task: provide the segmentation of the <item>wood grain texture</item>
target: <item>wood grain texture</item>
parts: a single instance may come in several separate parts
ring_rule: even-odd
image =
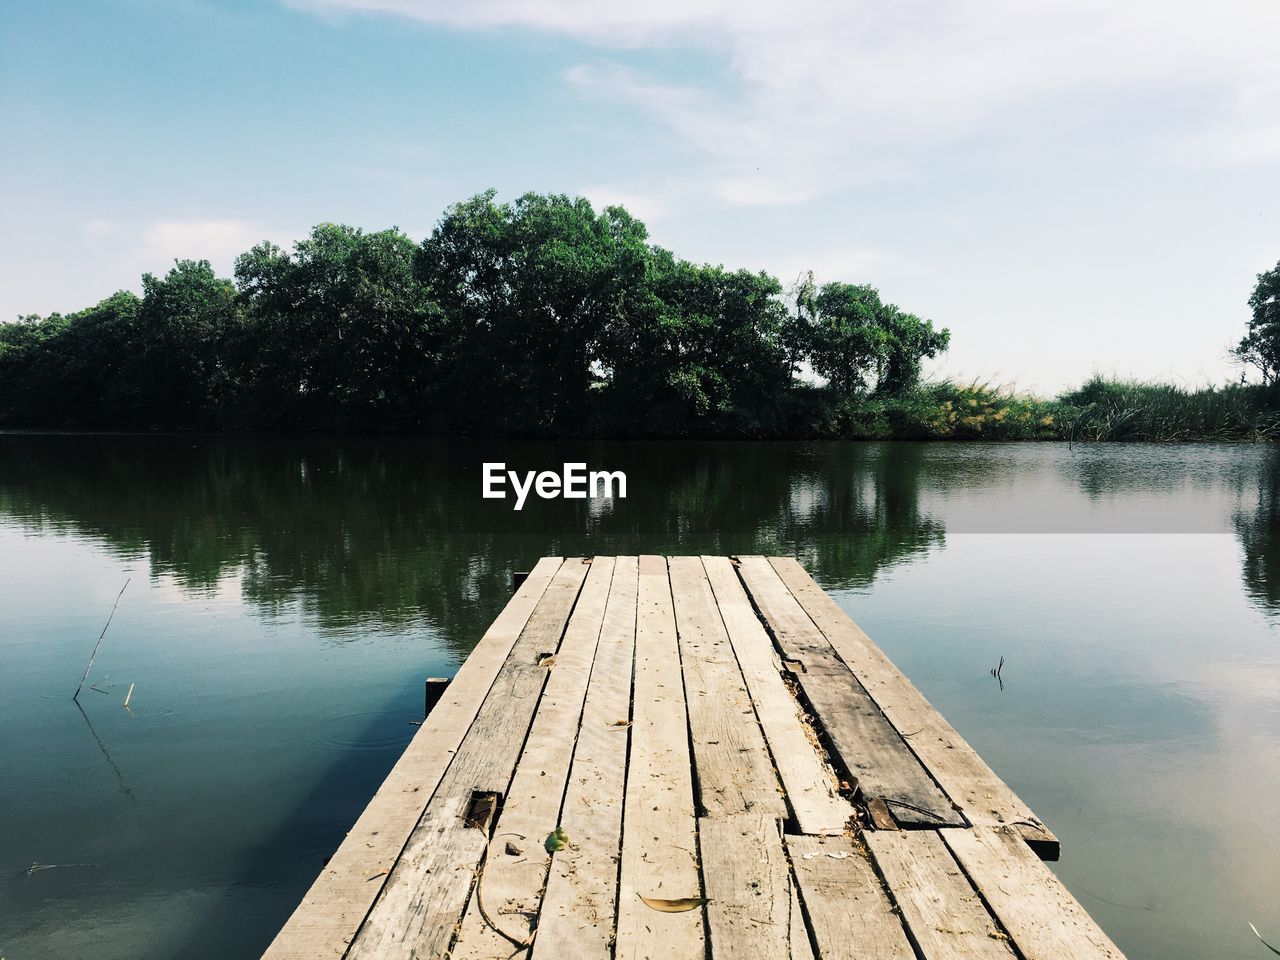
[[[797,885],[793,877],[790,887],[790,895],[791,905],[789,922],[790,932],[789,940],[792,960],[815,960],[815,956],[804,916]]]
[[[635,557],[618,557],[576,742],[561,819],[572,846],[554,855],[532,952],[535,960],[567,958],[578,960],[608,960],[612,957],[617,901],[626,761],[630,733],[632,672],[636,630],[637,562]]]
[[[541,560],[468,658],[382,787],[265,956],[274,960],[408,960],[412,958],[574,960],[823,960],[872,957],[899,960],[1124,960],[1118,950],[1033,852],[1056,851],[1057,841],[884,655],[794,561],[782,558],[646,557]],[[869,819],[856,839],[849,834],[854,808],[838,791],[837,775],[856,779]],[[642,900],[699,899],[695,908],[669,912]],[[568,845],[549,853],[542,843],[557,825],[568,834]],[[821,739],[805,723],[813,714]]]
[[[847,838],[787,836],[785,842],[793,866],[803,905],[821,960],[915,960],[915,955],[900,921],[893,909],[865,853]]]
[[[518,591],[476,644],[402,755],[297,908],[264,953],[264,960],[312,960],[342,957],[381,890],[384,878],[396,861],[474,719],[501,668],[562,561],[556,556],[541,559]]]
[[[742,557],[738,571],[787,658],[801,665],[794,677],[819,720],[834,750],[865,797],[884,799],[899,822],[924,826],[962,825],[965,821],[897,731],[799,604],[765,557]]]
[[[702,563],[699,557],[672,557],[668,560],[694,763],[696,804],[703,816],[727,816],[755,812],[779,821],[787,816],[787,808],[759,722]]]
[[[761,813],[699,819],[699,835],[707,900],[706,907],[711,960],[791,960],[791,876],[777,821]]]
[[[897,730],[908,735],[910,746],[970,822],[989,826],[1012,825],[1047,859],[1057,859],[1058,841],[1024,802],[1004,783],[880,649],[814,581],[795,559],[776,557],[769,562],[805,613],[809,616]]]
[[[613,557],[594,558],[551,667],[533,721],[485,857],[478,889],[469,902],[451,956],[455,960],[487,960],[492,957],[522,956],[513,952],[513,943],[531,943],[551,859],[543,841],[561,823],[560,810],[586,693],[603,621],[615,564]]]
[[[998,927],[939,835],[939,831],[914,830],[891,832],[867,832],[863,837],[911,935],[925,960],[1013,960],[1014,956]]]
[[[463,819],[474,791],[505,794],[547,676],[547,669],[538,663],[539,653],[556,650],[588,569],[586,562],[569,558],[558,569],[501,669],[437,790],[386,881],[381,894],[357,934],[348,955],[363,960],[396,960],[443,955],[452,941],[472,887],[476,869],[488,843],[488,831],[469,826]]]
[[[838,794],[835,774],[801,722],[801,708],[782,679],[772,642],[749,601],[729,557],[702,557],[702,561],[729,638],[746,683],[777,770],[785,790],[786,801],[802,833],[818,835],[840,835],[854,814],[851,804]]]
[[[1018,834],[1007,828],[976,827],[968,830],[939,831],[955,858],[1010,936],[1024,960],[1123,960],[1123,955],[1045,864],[1040,861]]]
[[[639,558],[636,651],[631,752],[627,778],[618,910],[617,949],[618,960],[702,960],[705,942],[702,910],[664,914],[645,905],[639,897],[674,899],[702,896],[697,854],[697,843],[687,719],[673,606],[665,560],[659,556]]]

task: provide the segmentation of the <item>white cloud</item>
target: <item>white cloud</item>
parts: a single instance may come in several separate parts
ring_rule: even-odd
[[[819,284],[834,281],[864,283],[889,271],[898,276],[911,271],[912,265],[885,251],[869,247],[847,246],[843,247],[824,247],[820,250],[806,251],[777,259],[764,266],[788,286],[811,271]]]
[[[451,0],[285,0],[292,7],[328,13],[355,12],[397,14],[433,23],[466,29],[516,27],[564,34],[604,44],[632,46],[670,39],[672,32],[712,27],[732,10],[732,5],[718,0],[659,0],[643,4],[606,3],[595,0],[473,0],[464,4]]]
[[[591,0],[288,0],[295,6],[316,11],[382,12],[461,29],[517,28],[566,35],[606,48],[699,47],[724,57],[733,85],[672,83],[610,65],[576,67],[565,78],[583,91],[630,103],[708,155],[710,187],[728,204],[797,202],[919,163],[959,141],[1013,128],[1031,116],[1044,126],[1065,97],[1084,97],[1085,113],[1103,114],[1155,96],[1184,109],[1170,113],[1174,142],[1216,135],[1218,160],[1260,161],[1280,155],[1280,99],[1274,87],[1274,55],[1280,43],[1280,4],[1272,0],[1223,0],[1210,4],[1171,4],[1160,0],[975,0],[946,4],[909,0],[900,3],[733,0],[658,0],[641,4],[598,3]]]
[[[581,187],[578,193],[588,199],[596,210],[600,211],[609,206],[621,206],[634,217],[650,226],[662,219],[671,208],[673,199],[671,189],[646,190],[621,187],[613,184],[599,184]]]
[[[117,231],[117,226],[114,222],[103,219],[92,219],[81,224],[80,228],[82,233],[87,236],[93,238],[100,238],[113,235]]]
[[[1272,61],[1243,70],[1221,119],[1203,133],[1193,139],[1187,152],[1198,162],[1259,163],[1280,160],[1280,62]]]
[[[287,247],[289,238],[281,239],[282,231],[271,231],[259,221],[236,219],[187,219],[155,222],[145,228],[136,257],[144,269],[162,273],[167,271],[176,259],[209,260],[217,271],[225,275],[231,272],[236,257],[268,237]]]

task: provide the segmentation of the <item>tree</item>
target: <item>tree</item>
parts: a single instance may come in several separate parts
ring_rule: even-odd
[[[178,426],[211,425],[218,423],[234,391],[233,372],[229,369],[223,349],[241,324],[234,286],[231,280],[217,277],[209,261],[179,260],[163,278],[147,273],[142,277],[143,297],[138,309],[136,328],[120,381],[114,385],[121,402],[133,408],[133,420],[141,425]]]
[[[895,395],[911,390],[918,384],[923,360],[937,356],[949,346],[949,329],[935,330],[931,322],[882,302],[875,287],[837,282],[827,284],[815,292],[811,278],[796,287],[796,313],[800,332],[793,335],[806,345],[807,355],[814,371],[826,379],[830,388],[841,398],[865,393],[872,385],[879,394]]]
[[[948,348],[950,339],[950,329],[935,330],[931,321],[922,319],[913,314],[903,312],[893,305],[887,305],[879,321],[887,333],[885,356],[879,374],[878,391],[888,395],[898,395],[911,391],[919,384],[923,359],[933,359]]]
[[[43,319],[32,315],[12,324],[0,324],[0,421],[22,425],[74,426],[135,426],[133,406],[122,401],[121,388],[127,381],[123,371],[135,347],[140,300],[134,293],[121,291],[86,309],[70,315],[53,314]]]
[[[1272,385],[1280,374],[1280,262],[1276,267],[1258,275],[1256,285],[1248,302],[1252,313],[1246,334],[1231,352],[1238,362],[1256,368],[1261,375],[1264,385]]]
[[[250,321],[252,346],[246,358],[252,386],[249,414],[273,426],[386,428],[430,426],[431,400],[435,396],[443,330],[438,309],[415,274],[416,243],[397,229],[368,233],[351,227],[322,223],[289,254],[270,243],[259,244],[236,261],[236,278]]]
[[[597,214],[586,199],[526,194],[512,204],[497,204],[491,191],[451,207],[419,252],[417,272],[445,313],[454,351],[451,367],[457,377],[452,390],[460,403],[455,417],[467,427],[545,433],[581,430],[587,418],[593,389],[602,373],[595,359],[607,327],[627,312],[625,303],[644,287],[647,248],[645,227],[616,206]]]
[[[845,397],[865,392],[870,379],[874,377],[884,362],[889,337],[879,320],[884,309],[875,288],[833,281],[824,285],[807,304],[808,354],[811,365],[837,395]]]
[[[778,281],[768,274],[689,262],[650,242],[645,226],[616,205],[597,212],[586,199],[531,193],[502,204],[491,190],[449,208],[421,245],[396,229],[374,232],[322,223],[289,251],[262,242],[237,259],[234,282],[217,276],[207,260],[179,260],[164,276],[143,275],[141,296],[122,291],[79,313],[30,319],[0,327],[0,423],[28,426],[225,427],[397,430],[484,434],[777,436],[791,423],[808,424],[868,392],[901,393],[917,385],[922,361],[947,348],[948,332],[882,301],[872,287],[835,282],[818,288],[809,273],[793,288],[789,310]],[[824,389],[806,383],[809,368],[828,381]]]

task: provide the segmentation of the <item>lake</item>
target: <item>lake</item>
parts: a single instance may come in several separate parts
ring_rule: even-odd
[[[0,434],[0,958],[255,958],[283,922],[417,729],[425,677],[451,674],[511,594],[511,576],[547,554],[778,553],[797,556],[1063,842],[1057,873],[1129,957],[1189,960],[1267,957],[1246,921],[1280,943],[1280,452],[1268,446],[1215,446],[788,443],[483,443],[414,438],[321,438]],[[480,496],[481,462],[498,460],[523,471],[578,461],[628,474],[627,500],[529,502],[522,511]],[[119,590],[128,581],[79,706],[70,699]],[[989,671],[1004,657],[1003,690]]]

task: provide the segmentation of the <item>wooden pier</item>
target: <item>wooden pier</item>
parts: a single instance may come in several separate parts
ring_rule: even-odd
[[[444,958],[825,960],[854,957],[881,960],[1091,960],[1123,956],[1041,860],[1057,858],[1058,840],[792,558],[643,556],[541,559],[440,696],[414,740],[264,956],[272,960]]]

